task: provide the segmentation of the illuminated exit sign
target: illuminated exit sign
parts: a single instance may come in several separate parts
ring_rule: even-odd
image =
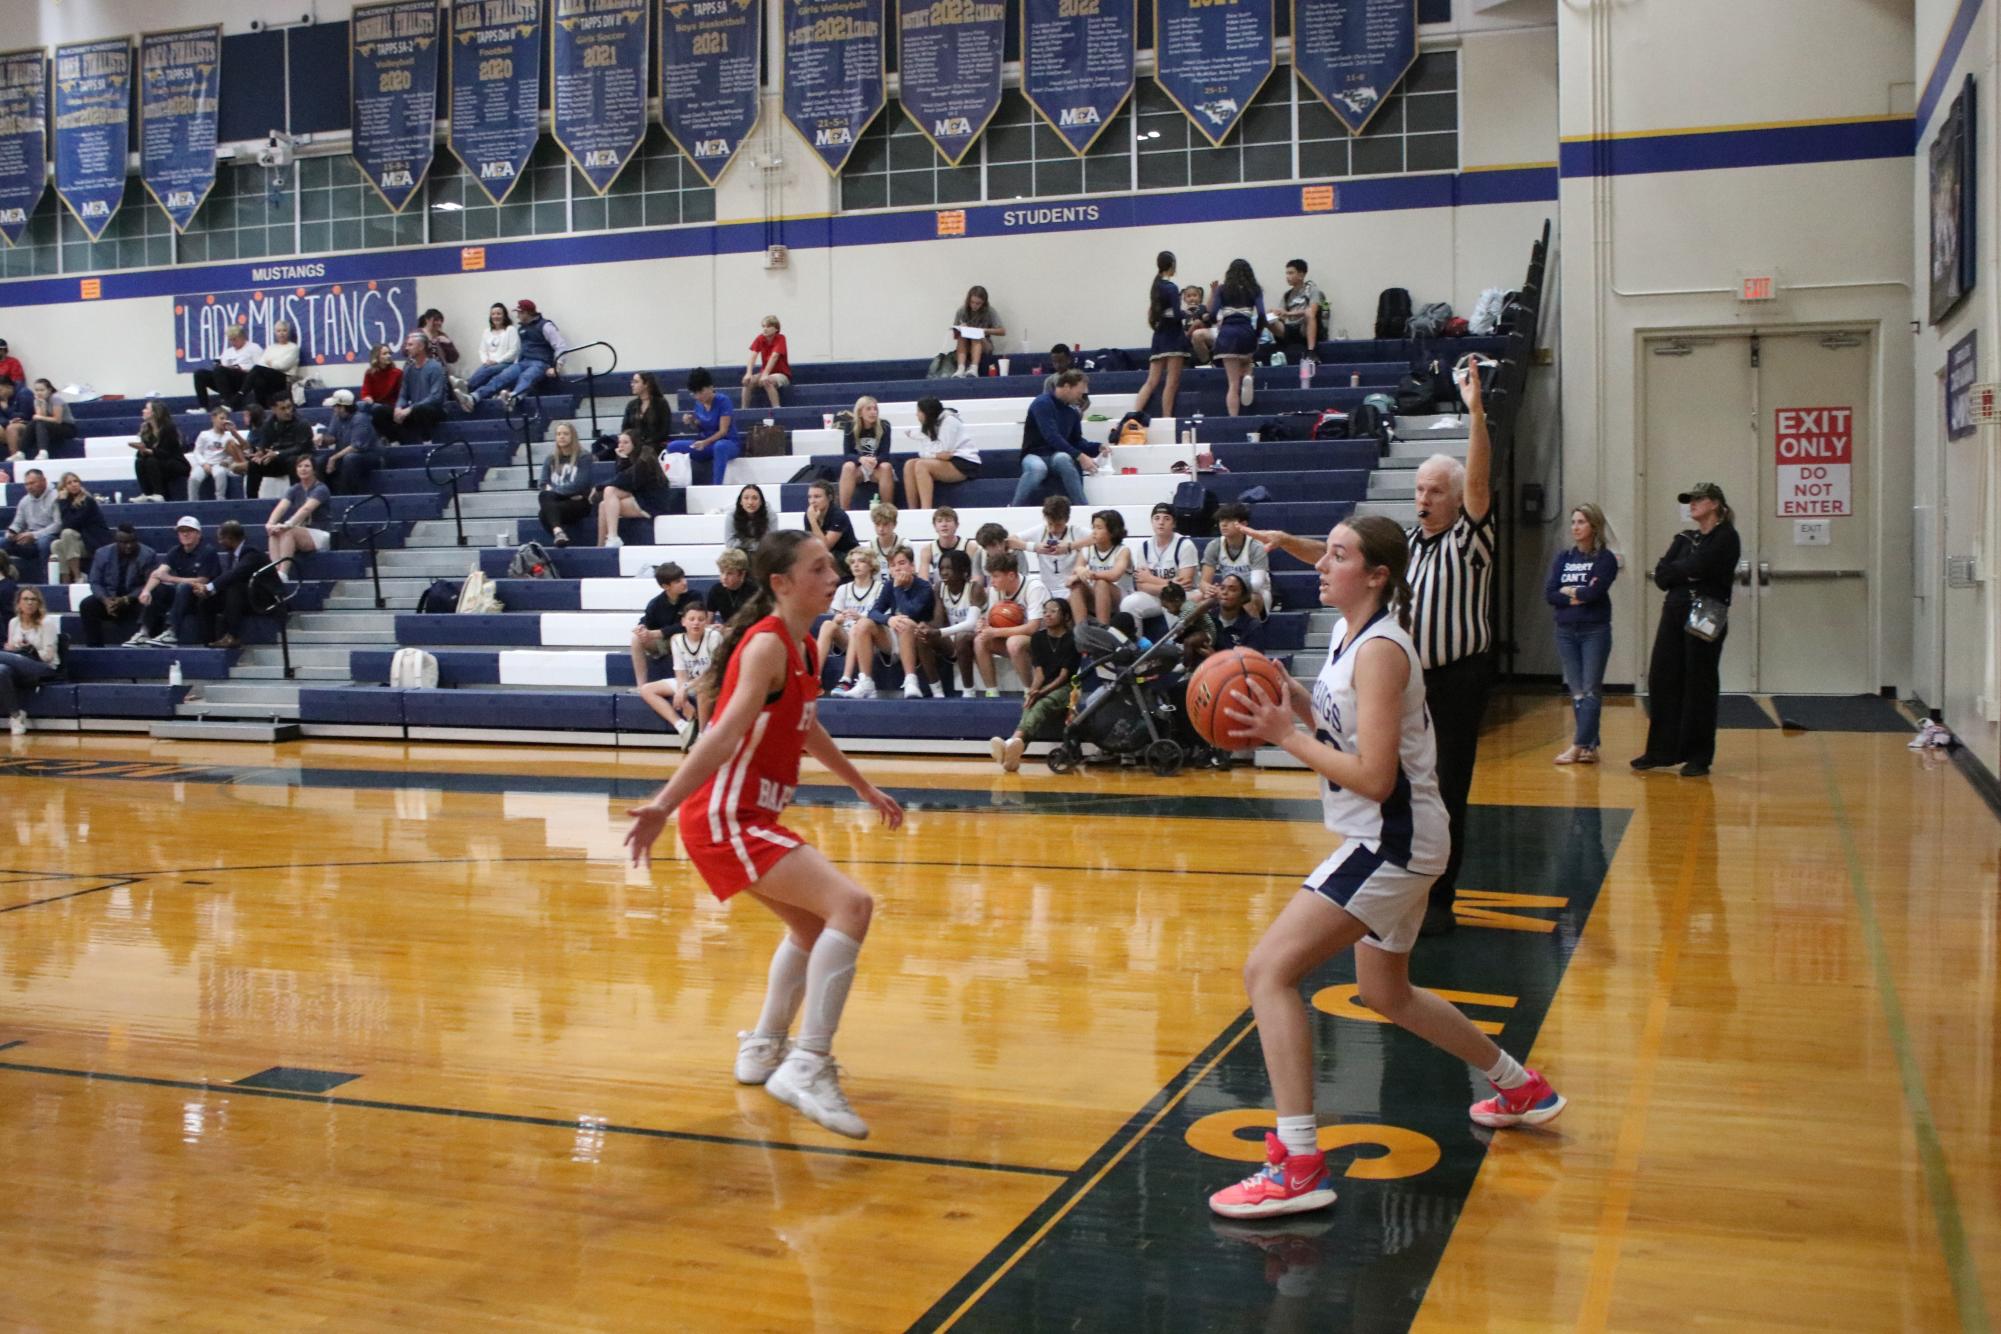
[[[1740,276],[1738,294],[1739,302],[1768,302],[1776,300],[1778,291],[1776,274],[1761,274]]]

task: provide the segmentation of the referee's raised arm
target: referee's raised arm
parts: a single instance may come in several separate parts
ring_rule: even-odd
[[[1464,508],[1469,517],[1477,523],[1487,518],[1492,506],[1491,471],[1491,442],[1483,402],[1483,392],[1478,363],[1470,365],[1462,393],[1466,406],[1469,431],[1468,451],[1465,463]]]

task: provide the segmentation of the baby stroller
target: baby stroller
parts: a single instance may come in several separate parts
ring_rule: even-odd
[[[1174,679],[1182,662],[1181,638],[1199,614],[1199,607],[1184,616],[1146,649],[1097,623],[1080,626],[1075,633],[1086,658],[1086,671],[1115,670],[1114,678],[1090,688],[1066,725],[1062,741],[1045,756],[1050,771],[1062,775],[1088,764],[1144,765],[1164,778],[1179,773],[1188,759],[1188,748],[1174,734],[1181,708],[1175,700]]]

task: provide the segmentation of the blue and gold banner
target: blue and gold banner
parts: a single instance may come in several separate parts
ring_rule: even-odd
[[[55,158],[57,192],[93,241],[100,238],[121,205],[126,183],[133,50],[127,38],[58,46],[55,79]]]
[[[391,211],[401,212],[421,187],[431,166],[437,102],[439,16],[434,0],[389,0],[383,3],[356,6],[351,21],[352,158]]]
[[[997,110],[1000,102],[1006,26],[1004,0],[898,0],[898,63],[901,105],[906,115],[949,164],[959,166]]]
[[[555,137],[597,195],[606,193],[642,143],[646,129],[648,89],[647,65],[653,0],[554,0],[554,21],[551,26],[552,116]]]
[[[141,175],[143,183],[178,232],[185,232],[215,183],[218,112],[221,77],[221,25],[141,35],[139,109]]]
[[[408,334],[416,329],[419,306],[415,278],[399,278],[340,283],[276,283],[262,288],[183,295],[174,297],[174,335],[178,370],[185,372],[211,365],[224,350],[229,327],[243,324],[251,341],[268,346],[275,323],[289,323],[301,348],[302,362],[314,365],[366,365],[372,347],[380,342],[399,349]],[[324,271],[325,265],[274,266]]]
[[[1417,0],[1292,0],[1293,60],[1299,75],[1351,132],[1360,136],[1417,57]]]
[[[1213,147],[1222,144],[1276,66],[1274,0],[1154,0],[1154,29],[1156,45],[1156,81]]]
[[[880,0],[786,0],[783,63],[783,103],[785,116],[832,174],[839,174],[864,132],[886,103],[886,53]]]
[[[762,0],[664,0],[660,29],[661,122],[666,133],[710,186],[715,185],[761,118],[760,62],[763,8]]]
[[[1135,74],[1136,0],[1022,0],[1022,93],[1076,155],[1083,156],[1110,124],[1133,90]]]
[[[503,203],[525,172],[539,135],[540,78],[543,29],[542,0],[452,0],[449,52],[449,144],[468,174],[493,204]]]
[[[47,71],[45,51],[37,49],[0,54],[0,238],[9,248],[20,243],[29,220],[46,187],[47,132]]]

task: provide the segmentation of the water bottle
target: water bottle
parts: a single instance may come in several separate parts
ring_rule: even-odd
[[[1309,357],[1302,359],[1299,365],[1299,380],[1301,389],[1310,387],[1317,368],[1315,361]]]
[[[183,670],[180,660],[174,660],[170,665],[168,676],[168,684],[172,687],[180,687],[183,683]]]

